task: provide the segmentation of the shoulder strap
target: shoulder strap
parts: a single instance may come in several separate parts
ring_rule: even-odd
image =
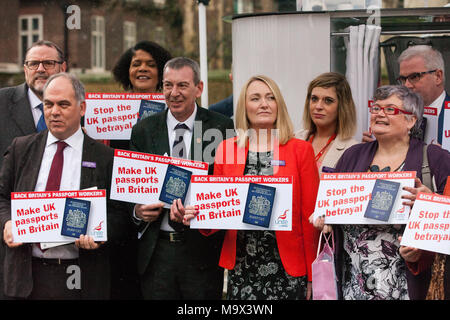
[[[435,184],[433,183],[433,179],[431,173],[431,172],[428,161],[427,153],[428,145],[424,145],[423,149],[423,153],[422,172],[422,183],[435,193],[435,189],[436,191]]]

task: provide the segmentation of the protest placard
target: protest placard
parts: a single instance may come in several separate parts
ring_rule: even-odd
[[[288,231],[292,230],[292,177],[256,176],[191,176],[191,199],[190,203],[196,207],[200,212],[195,218],[191,220],[190,224],[192,229],[225,229],[248,230],[269,230]],[[244,223],[243,218],[250,183],[255,184],[259,184],[276,188],[275,197],[272,210],[269,227],[267,228],[250,224]]]
[[[314,218],[325,216],[325,224],[406,224],[408,219],[410,208],[402,204],[401,195],[410,193],[401,189],[405,186],[413,187],[416,174],[415,170],[410,172],[366,172],[344,173],[322,173],[315,207]],[[388,221],[382,221],[364,217],[367,206],[372,196],[371,194],[377,179],[392,181],[400,183],[399,190],[394,201],[393,207]]]
[[[74,238],[61,235],[61,228],[63,224],[63,218],[66,201],[66,198],[71,198],[87,200],[91,202],[86,234],[93,237],[95,241],[107,241],[107,235],[106,190],[96,190],[82,191],[76,190],[74,191],[56,191],[34,192],[15,192],[11,193],[11,212],[12,230],[14,242],[30,243],[45,242],[69,242],[74,240]]]
[[[401,245],[408,246],[424,250],[450,255],[450,196],[445,196],[436,194],[422,193],[418,193],[401,241]]]
[[[191,171],[194,175],[206,175],[208,172],[209,163],[203,162],[144,153],[116,149],[114,159],[110,198],[122,201],[141,204],[147,204],[160,202],[159,198],[166,173],[169,164]],[[186,197],[186,205],[190,199],[189,198],[189,188]]]
[[[156,109],[145,108],[143,111],[141,103],[147,101],[154,102],[159,105],[165,105],[164,94],[155,93],[86,93],[86,110],[84,126],[88,135],[95,139],[124,140],[130,139],[132,128],[139,119],[149,115],[150,110]]]

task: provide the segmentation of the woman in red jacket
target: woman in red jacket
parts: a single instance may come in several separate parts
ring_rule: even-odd
[[[228,175],[232,176],[255,175],[293,176],[292,231],[272,231],[228,230],[224,240],[219,265],[229,270],[227,298],[240,300],[249,299],[303,299],[310,298],[311,266],[316,254],[318,234],[308,220],[314,209],[319,180],[312,147],[307,142],[294,138],[292,125],[284,100],[276,83],[266,76],[256,76],[249,79],[242,90],[237,104],[236,119],[237,137],[223,141],[217,149],[214,167],[214,175]],[[201,232],[207,235],[215,231],[205,230]]]

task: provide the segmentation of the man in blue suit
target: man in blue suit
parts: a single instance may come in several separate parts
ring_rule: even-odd
[[[15,137],[22,136],[41,131],[46,129],[42,111],[39,109],[43,98],[43,88],[48,78],[52,75],[66,70],[66,64],[64,55],[60,48],[54,43],[49,41],[42,40],[33,44],[26,52],[24,64],[25,83],[12,87],[4,88],[0,89],[0,113],[2,116],[0,119],[0,135],[2,138],[0,141],[0,168],[2,163],[4,153]]]
[[[450,102],[450,97],[445,91],[445,67],[443,58],[440,52],[427,45],[416,45],[408,48],[402,52],[398,59],[399,67],[399,77],[397,78],[398,84],[405,86],[420,94],[423,99],[425,108],[424,110],[425,130],[423,139],[427,144],[434,143],[438,143],[442,145],[442,137],[445,123],[450,121],[450,119],[444,120],[445,103]],[[369,132],[363,132],[363,142],[368,142],[374,140]]]
[[[17,86],[4,88],[0,89],[0,133],[0,169],[2,165],[4,153],[14,138],[38,132],[46,129],[43,113],[40,106],[43,98],[43,88],[48,78],[52,75],[66,70],[66,64],[64,54],[60,48],[54,43],[49,41],[41,40],[33,44],[26,52],[24,66],[25,82]],[[4,299],[3,290],[3,275],[4,243],[0,243],[0,300]]]

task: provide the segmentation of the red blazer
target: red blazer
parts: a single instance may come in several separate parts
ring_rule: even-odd
[[[317,192],[319,184],[319,177],[312,147],[309,143],[292,137],[287,143],[279,146],[279,150],[274,151],[274,160],[283,160],[285,165],[273,165],[274,176],[293,176],[293,213],[292,231],[276,231],[277,244],[283,266],[288,274],[295,277],[307,275],[311,282],[311,265],[316,256],[318,233],[309,222],[309,217],[314,211]],[[214,175],[240,176],[244,174],[245,164],[247,158],[248,148],[238,148],[235,137],[222,142],[217,149],[214,166]],[[219,265],[227,269],[233,269],[235,265],[236,253],[237,230],[228,230],[223,243]],[[206,235],[214,231],[205,230],[201,232]]]

